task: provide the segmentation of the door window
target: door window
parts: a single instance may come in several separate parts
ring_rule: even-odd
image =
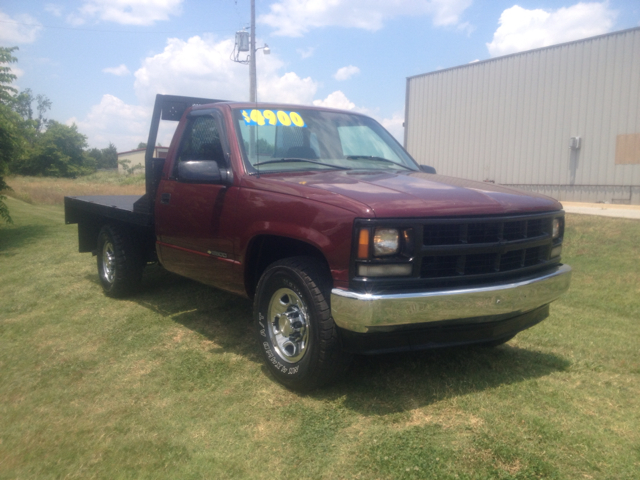
[[[203,160],[216,161],[221,170],[226,168],[226,162],[219,129],[215,118],[207,115],[193,118],[189,123],[185,132],[178,156],[178,162],[183,162],[193,160]]]

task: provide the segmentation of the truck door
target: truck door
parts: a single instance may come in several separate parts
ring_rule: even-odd
[[[235,211],[237,189],[232,186],[230,180],[229,150],[221,114],[215,111],[192,111],[174,159],[167,159],[172,162],[169,178],[161,181],[156,199],[156,224],[158,239],[158,253],[163,266],[169,270],[204,283],[229,290],[236,290],[238,266],[234,256],[232,224]],[[179,178],[179,163],[188,161],[215,162],[221,174],[221,181],[196,181]]]

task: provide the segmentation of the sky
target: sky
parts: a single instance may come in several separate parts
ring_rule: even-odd
[[[402,142],[406,83],[407,77],[514,53],[640,26],[640,0],[614,0],[590,2],[542,0],[509,1],[493,0],[256,0],[256,46],[268,44],[271,54],[256,53],[259,101],[328,106],[366,113],[379,121]],[[70,125],[75,123],[90,147],[105,148],[111,141],[120,152],[133,149],[147,138],[154,98],[159,93],[243,101],[249,100],[249,66],[231,61],[235,32],[250,27],[250,0],[19,0],[1,0],[0,5],[0,47],[18,46],[18,63],[12,65],[18,89],[30,88],[34,94],[44,94],[53,102],[48,117]],[[158,140],[168,146],[172,131],[164,128]]]

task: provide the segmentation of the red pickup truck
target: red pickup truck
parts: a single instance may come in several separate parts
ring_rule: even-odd
[[[438,175],[433,168],[417,164],[398,142],[373,119],[357,113],[305,106],[243,103],[163,95],[157,95],[146,154],[146,195],[65,197],[66,224],[78,223],[79,251],[97,254],[98,273],[105,293],[116,298],[138,290],[146,263],[157,261],[168,270],[209,285],[253,299],[256,334],[264,359],[275,378],[288,387],[306,391],[332,381],[344,371],[352,355],[470,344],[498,345],[549,316],[549,304],[568,289],[572,270],[560,262],[565,220],[561,204],[550,198],[494,185]],[[152,159],[160,119],[179,121],[166,159]]]

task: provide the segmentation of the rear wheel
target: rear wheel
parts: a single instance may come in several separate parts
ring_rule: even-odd
[[[341,350],[335,324],[332,318],[329,303],[330,277],[318,261],[308,257],[295,257],[275,262],[268,267],[258,283],[254,305],[254,316],[261,350],[268,369],[279,382],[294,390],[307,391],[327,384],[337,379],[348,366],[350,356]]]
[[[125,229],[116,225],[106,225],[99,231],[97,249],[97,263],[100,280],[104,293],[109,296],[118,298],[130,295],[138,291],[140,287],[144,265],[136,248],[130,233]]]

